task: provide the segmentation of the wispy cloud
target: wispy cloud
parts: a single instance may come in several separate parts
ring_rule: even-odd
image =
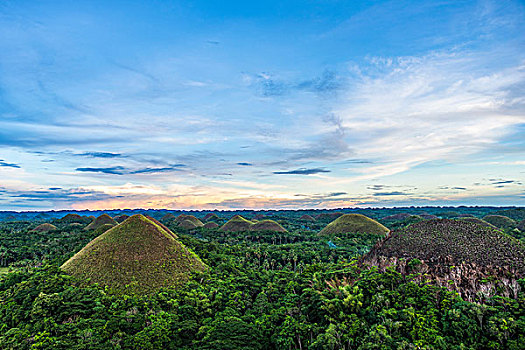
[[[0,167],[5,167],[20,168],[20,166],[14,163],[8,163],[2,160],[0,160]]]
[[[76,171],[81,172],[97,172],[107,174],[119,175],[123,175],[125,170],[125,168],[121,166],[118,166],[114,167],[99,168],[91,167],[86,167],[76,168]]]
[[[274,171],[273,174],[281,174],[302,175],[309,175],[321,173],[328,173],[331,171],[326,169],[318,168],[307,169],[305,168],[300,168],[302,169],[298,169],[287,171]]]
[[[394,191],[390,192],[377,192],[372,195],[378,197],[383,196],[398,196],[411,195],[412,193],[403,192],[399,191]]]
[[[118,158],[123,157],[123,155],[119,153],[105,152],[84,152],[77,155],[79,156],[83,156],[97,158]]]
[[[81,172],[91,172],[115,175],[120,175],[131,174],[129,175],[138,174],[145,174],[162,173],[172,171],[179,171],[181,167],[186,166],[182,164],[176,164],[168,167],[154,168],[150,167],[132,170],[122,166],[106,167],[102,168],[90,167],[86,167],[76,168],[76,171]]]

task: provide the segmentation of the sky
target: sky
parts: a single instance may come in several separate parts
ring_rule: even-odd
[[[0,5],[0,210],[155,208],[180,209],[268,209],[468,205],[525,206],[525,4],[521,1],[341,1],[333,0],[269,1],[49,1],[1,0]]]

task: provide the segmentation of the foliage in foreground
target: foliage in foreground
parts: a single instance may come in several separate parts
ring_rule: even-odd
[[[456,293],[433,285],[416,282],[422,280],[417,274],[399,274],[393,267],[381,272],[374,268],[362,267],[357,264],[355,258],[367,252],[382,236],[370,234],[352,234],[338,238],[317,236],[317,230],[300,229],[304,224],[291,222],[286,225],[288,233],[264,232],[225,232],[203,229],[177,234],[183,244],[193,251],[210,267],[206,272],[196,272],[186,284],[177,289],[167,289],[150,296],[112,294],[109,289],[96,285],[82,286],[82,282],[62,272],[58,267],[93,238],[94,232],[65,226],[46,235],[29,231],[36,225],[28,223],[11,223],[0,231],[11,267],[26,261],[26,267],[0,277],[0,349],[519,349],[525,342],[525,280],[518,280],[522,288],[516,298],[507,298],[498,293],[480,304],[463,301]]]

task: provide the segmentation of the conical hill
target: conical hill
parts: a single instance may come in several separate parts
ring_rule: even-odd
[[[86,225],[85,230],[93,230],[98,228],[104,225],[110,224],[114,226],[118,224],[115,220],[108,215],[106,214],[102,214],[87,226]]]
[[[155,220],[139,214],[131,217],[119,225],[110,229],[89,243],[61,267],[65,272],[74,276],[84,283],[97,283],[108,286],[118,292],[153,293],[163,287],[175,286],[187,280],[191,272],[202,271],[207,268],[198,256],[177,240],[177,236]]]
[[[315,222],[316,220],[315,218],[310,215],[306,214],[305,214],[300,217],[300,220],[304,221]]]
[[[272,220],[263,220],[253,224],[249,227],[250,232],[251,231],[266,231],[283,232],[287,232],[287,230],[278,223]]]
[[[512,219],[508,217],[500,215],[487,215],[482,219],[485,221],[499,228],[504,230],[508,230],[513,229],[517,227],[517,223]]]
[[[347,233],[379,234],[386,235],[390,230],[378,222],[363,215],[359,214],[344,214],[332,222],[327,225],[324,229],[319,232],[319,235],[343,235]]]
[[[164,215],[161,219],[161,221],[166,221],[164,222],[170,221],[175,219],[177,217],[172,213],[168,213]]]
[[[51,224],[47,223],[44,223],[39,225],[32,230],[34,232],[38,232],[42,233],[43,232],[47,232],[52,231],[57,229],[57,227]]]
[[[121,223],[130,217],[131,216],[124,214],[120,214],[122,215],[118,215],[112,218],[118,223]]]
[[[204,225],[199,219],[192,215],[182,214],[181,214],[174,220],[180,224],[187,220],[191,222],[197,227],[203,227]]]
[[[216,220],[220,219],[218,215],[214,213],[209,213],[204,217],[204,221],[209,221]]]
[[[250,226],[253,225],[253,222],[246,219],[240,215],[236,215],[233,217],[220,228],[221,231],[239,232],[248,231],[250,230]]]
[[[70,224],[73,223],[87,224],[91,222],[91,218],[77,214],[73,213],[71,213],[66,215],[60,219],[57,220],[57,222],[66,223]]]

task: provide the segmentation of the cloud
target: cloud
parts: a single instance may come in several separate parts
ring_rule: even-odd
[[[380,196],[396,196],[407,195],[411,195],[414,193],[410,193],[398,191],[394,191],[390,192],[377,192],[372,195],[377,197]]]
[[[116,158],[123,157],[123,155],[119,153],[103,152],[83,152],[85,153],[76,154],[79,156],[84,156],[98,158]]]
[[[504,180],[502,181],[498,181],[491,183],[494,184],[509,184],[517,182],[513,180]]]
[[[299,83],[295,86],[297,89],[315,92],[324,95],[328,94],[332,94],[342,89],[343,86],[342,77],[337,75],[335,71],[326,70],[318,77],[310,80],[306,80]]]
[[[358,158],[375,160],[376,166],[361,168],[364,175],[359,179],[368,179],[400,173],[425,163],[438,160],[454,163],[464,161],[468,156],[490,152],[509,137],[514,129],[525,122],[525,100],[513,96],[525,83],[525,67],[512,47],[507,47],[505,52],[479,51],[460,48],[433,52],[422,56],[398,57],[373,57],[369,59],[369,65],[356,67],[352,87],[343,93],[333,113],[341,120],[335,122],[344,132],[343,140],[347,143],[351,140],[352,149]],[[506,61],[505,66],[497,60],[507,56],[515,58]]]
[[[328,173],[331,171],[325,169],[319,168],[315,168],[309,169],[305,168],[301,168],[299,169],[288,171],[276,171],[272,173],[275,174],[283,174],[302,175],[309,175],[321,173]]]
[[[256,92],[265,97],[276,97],[288,95],[291,95],[296,92],[313,92],[322,97],[333,96],[344,87],[344,78],[336,73],[336,71],[326,70],[319,76],[311,79],[295,80],[276,77],[275,75],[263,72],[254,76]]]
[[[330,197],[336,197],[347,194],[347,192],[334,192],[332,193],[331,193],[327,196]]]
[[[90,167],[86,167],[76,168],[76,171],[83,172],[97,172],[107,174],[119,175],[123,175],[124,173],[125,168],[121,166],[118,166],[114,167],[98,168]]]
[[[265,73],[260,73],[262,74],[257,75],[257,89],[259,94],[265,97],[281,96],[287,93],[289,89],[284,82],[277,80],[273,78],[269,74]]]
[[[377,185],[368,186],[367,189],[374,190],[374,191],[381,190],[387,187],[390,187],[385,185],[375,184]]]
[[[137,174],[154,173],[158,173],[181,170],[180,169],[180,168],[185,166],[182,164],[177,164],[169,167],[155,168],[147,168],[130,171],[129,170],[128,174]]]
[[[95,191],[79,188],[74,188],[72,189],[50,189],[50,191],[46,190],[18,191],[8,190],[6,194],[9,198],[16,198],[24,200],[31,200],[50,201],[54,203],[75,203],[84,201],[105,200],[111,197],[111,196],[99,191]]]
[[[180,168],[186,166],[183,164],[175,164],[169,167],[165,167],[153,168],[149,167],[132,170],[126,168],[122,166],[108,167],[99,167],[101,168],[93,167],[88,167],[76,168],[76,171],[83,172],[95,172],[114,175],[137,174],[145,174],[162,173],[172,171],[176,171],[180,170]]]
[[[5,167],[20,168],[20,166],[16,164],[12,163],[8,163],[2,160],[0,160],[0,167]]]
[[[254,165],[252,163],[244,162],[238,162],[237,165],[246,166],[250,166]]]

